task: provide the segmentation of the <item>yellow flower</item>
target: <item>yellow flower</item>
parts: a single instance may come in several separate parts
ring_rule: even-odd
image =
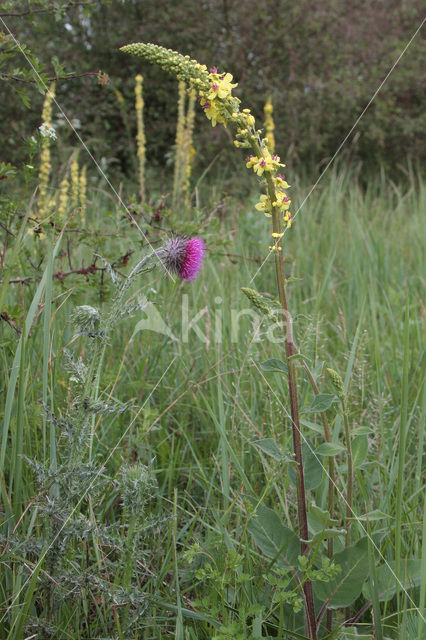
[[[285,211],[290,207],[291,201],[290,199],[284,191],[280,191],[276,192],[276,194],[277,199],[276,200],[273,204],[273,206],[277,207],[283,211]]]
[[[258,202],[255,206],[256,209],[262,212],[263,212],[266,217],[271,217],[271,204],[270,199],[266,194],[265,196],[264,194],[260,196],[260,202]]]
[[[262,158],[256,158],[257,162],[252,165],[255,173],[261,177],[265,171],[273,171],[279,167],[285,165],[280,164],[280,160],[279,156],[271,155],[269,151],[266,148],[263,152]]]
[[[290,212],[288,211],[287,211],[284,216],[283,219],[286,224],[286,228],[290,228],[292,224],[292,216]]]
[[[208,100],[213,100],[216,98],[224,99],[228,98],[231,94],[233,88],[237,86],[238,83],[232,84],[233,77],[230,73],[226,73],[223,78],[220,78],[218,74],[214,73],[209,76],[212,79],[212,83],[210,87],[210,91],[207,96]]]
[[[218,123],[225,124],[226,126],[226,121],[224,117],[221,112],[221,103],[217,100],[208,100],[202,99],[201,104],[207,117],[211,121],[213,128]]]

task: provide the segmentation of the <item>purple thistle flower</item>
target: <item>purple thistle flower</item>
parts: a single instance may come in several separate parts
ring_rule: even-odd
[[[202,238],[198,237],[193,238],[189,238],[182,236],[174,236],[167,241],[159,253],[168,271],[175,273],[185,281],[189,282],[197,278],[200,271],[205,253],[205,244]]]

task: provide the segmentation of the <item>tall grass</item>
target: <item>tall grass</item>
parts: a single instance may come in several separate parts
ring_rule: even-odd
[[[115,478],[128,463],[151,463],[158,483],[158,497],[151,509],[159,524],[139,550],[140,589],[149,599],[142,623],[144,638],[279,637],[305,635],[295,614],[292,627],[285,631],[286,609],[271,597],[277,589],[268,577],[268,563],[261,557],[246,527],[252,510],[248,496],[275,510],[289,526],[295,514],[295,494],[286,463],[263,454],[252,442],[272,437],[284,451],[291,451],[290,420],[283,432],[280,420],[289,408],[286,388],[278,373],[263,379],[258,371],[260,361],[279,356],[284,346],[272,343],[263,324],[255,332],[248,314],[240,317],[238,336],[232,333],[232,316],[247,308],[241,285],[275,296],[268,269],[262,267],[269,233],[249,197],[243,205],[231,201],[216,228],[205,227],[208,256],[201,278],[190,286],[147,275],[143,286],[156,288],[155,305],[178,340],[174,341],[159,333],[133,330],[142,312],[122,321],[106,352],[98,398],[134,402],[133,415],[105,415],[94,421],[92,458]],[[298,214],[285,246],[292,309],[296,311],[294,330],[297,345],[314,368],[321,360],[342,373],[350,400],[349,419],[356,444],[353,540],[369,531],[369,587],[357,599],[353,613],[372,602],[357,622],[358,633],[371,636],[373,610],[377,637],[422,637],[426,586],[408,561],[425,564],[422,467],[424,376],[422,211],[426,209],[425,185],[413,174],[403,186],[396,185],[384,175],[372,178],[364,189],[358,184],[356,172],[344,169],[328,173]],[[61,245],[45,245],[46,256],[39,273],[30,268],[24,251],[15,251],[13,276],[30,274],[36,278],[29,285],[9,284],[4,290],[5,302],[17,301],[26,320],[20,337],[5,323],[1,323],[3,430],[1,465],[3,568],[1,580],[0,638],[29,636],[35,617],[44,615],[38,597],[41,581],[49,579],[47,566],[28,552],[28,541],[40,540],[41,528],[37,507],[39,490],[23,455],[56,468],[57,433],[46,421],[42,403],[58,414],[70,403],[69,384],[64,371],[63,351],[73,338],[67,319],[75,304],[109,305],[109,284],[100,274],[52,280],[52,274],[62,269],[66,256]],[[41,633],[59,638],[122,637],[116,610],[87,590],[77,599],[58,584],[58,610]],[[91,232],[112,233],[113,237],[84,236],[73,254],[74,264],[89,263],[95,250],[113,261],[130,249],[140,252],[140,237],[121,218],[106,198],[93,192],[88,197],[86,217]],[[91,506],[97,523],[119,524],[124,514],[114,491]],[[83,549],[75,549],[69,560],[83,576],[89,561],[104,567],[103,546],[94,539]],[[198,324],[207,342],[190,330],[188,343],[182,343],[181,295],[188,294],[189,316],[208,309]],[[309,491],[310,500],[325,509],[327,478],[323,471],[320,485]],[[309,404],[310,382],[299,372],[301,409]],[[305,435],[315,448],[321,431],[310,418]],[[343,428],[342,420],[329,412],[334,442],[339,441]],[[334,518],[343,520],[347,506],[337,498]],[[301,182],[294,189],[302,202],[311,185]],[[111,585],[120,580],[120,558],[116,557],[117,573],[108,577]],[[214,340],[220,317],[223,341]],[[335,539],[335,553],[341,550],[345,540]],[[130,544],[122,530],[123,549]],[[231,250],[217,241],[232,241]],[[337,623],[342,620],[342,611],[335,612]],[[388,561],[391,571],[380,568]]]

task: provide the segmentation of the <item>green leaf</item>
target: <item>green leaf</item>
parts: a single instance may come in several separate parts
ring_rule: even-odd
[[[282,360],[271,358],[260,364],[262,370],[266,372],[272,372],[289,373],[286,364],[281,361]]]
[[[332,442],[323,442],[316,450],[317,455],[326,456],[334,456],[340,453],[345,450],[345,447],[338,443]]]
[[[310,363],[311,359],[307,357],[300,353],[296,353],[298,354],[294,354],[288,358],[290,359],[288,360],[295,360],[300,359]]]
[[[326,528],[320,531],[316,532],[307,542],[310,544],[315,545],[322,541],[322,540],[334,537],[344,536],[346,533],[346,529]]]
[[[397,583],[395,576],[395,560],[377,567],[377,589],[379,596],[379,601],[383,602],[389,600],[396,595],[397,591],[405,590],[419,586],[421,581],[421,564],[420,559],[412,559],[406,560],[402,559],[400,563],[402,575]],[[371,599],[371,589],[370,582],[366,581],[362,590],[364,597],[369,600]]]
[[[258,449],[277,460],[285,460],[290,463],[295,464],[295,462],[290,457],[283,453],[281,451],[274,439],[270,438],[264,438],[266,439],[257,440],[250,443]]]
[[[307,490],[316,488],[321,484],[322,478],[323,468],[321,463],[315,455],[314,448],[310,442],[307,441],[302,444],[302,453],[304,472],[305,487]],[[288,470],[290,480],[295,485],[297,484],[296,471],[291,465]]]
[[[329,409],[333,403],[338,401],[337,397],[333,394],[320,393],[316,395],[312,404],[310,407],[304,409],[302,413],[307,413],[309,412],[316,413],[325,411]]]
[[[317,424],[301,418],[300,421],[301,424],[318,433],[323,434],[323,428],[319,425]]]
[[[313,375],[315,379],[319,378],[322,373],[323,370],[326,363],[325,361],[320,361],[317,365],[312,371],[312,375]]]
[[[353,464],[354,468],[358,467],[365,461],[368,451],[368,438],[365,434],[354,438],[351,445],[352,451]]]
[[[331,597],[329,606],[332,608],[337,608],[349,606],[357,599],[361,592],[365,578],[369,571],[368,556],[368,542],[366,536],[358,541],[355,545],[348,547],[341,552],[334,555],[333,558],[334,563],[340,566],[341,570],[337,577],[327,583],[317,582],[315,585],[316,593],[321,600],[324,601]]]
[[[368,435],[374,432],[373,431],[371,428],[370,428],[366,426],[360,426],[355,429],[351,435],[355,438],[362,435]]]
[[[338,520],[330,518],[329,511],[321,509],[321,508],[313,502],[309,505],[308,518],[313,517],[315,521],[322,526],[334,526],[338,524]]]
[[[248,530],[253,537],[257,545],[266,557],[275,559],[278,566],[288,567],[289,566],[296,567],[298,563],[298,556],[300,553],[300,543],[296,534],[283,524],[279,516],[272,510],[260,504],[256,510],[255,514],[250,520],[247,526]]]

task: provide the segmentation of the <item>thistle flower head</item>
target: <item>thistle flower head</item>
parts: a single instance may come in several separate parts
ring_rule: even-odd
[[[162,248],[160,254],[168,271],[175,273],[184,280],[188,282],[196,279],[202,266],[205,253],[205,245],[203,239],[199,237],[189,238],[182,236],[174,236],[165,243]]]

